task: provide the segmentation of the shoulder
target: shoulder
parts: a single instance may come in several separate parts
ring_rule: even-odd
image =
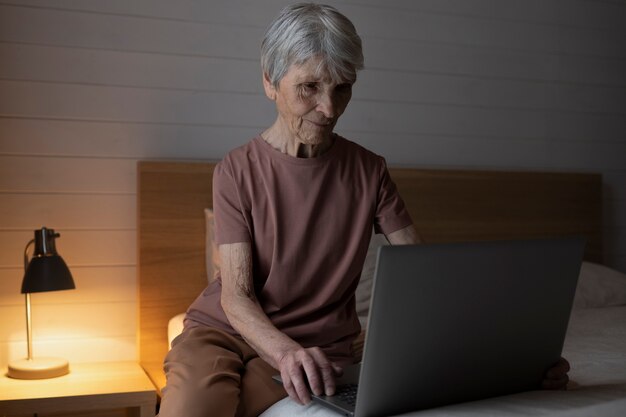
[[[337,140],[341,150],[340,154],[343,159],[352,163],[364,166],[365,168],[374,169],[379,169],[387,167],[384,157],[381,156],[359,144],[338,135],[336,140]]]
[[[226,154],[221,162],[221,163],[225,162],[229,164],[229,165],[234,164],[248,163],[252,161],[258,157],[259,150],[257,142],[257,138],[255,137],[246,143],[233,149]]]
[[[337,136],[337,140],[340,145],[343,149],[343,151],[350,154],[355,155],[361,158],[376,160],[381,160],[385,158],[357,143],[338,135]]]
[[[260,150],[257,142],[257,138],[254,138],[245,144],[235,148],[228,152],[220,162],[219,161],[215,168],[214,177],[226,175],[233,178],[242,173],[250,172],[249,168],[254,166],[258,160]]]

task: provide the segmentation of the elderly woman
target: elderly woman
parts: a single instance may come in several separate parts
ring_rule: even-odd
[[[372,232],[383,233],[392,244],[417,244],[418,235],[388,172],[383,158],[332,132],[352,97],[352,87],[363,64],[361,41],[352,23],[332,7],[310,3],[287,6],[268,29],[261,47],[264,92],[275,103],[278,113],[274,124],[243,146],[230,152],[216,167],[213,178],[215,233],[221,259],[221,276],[208,287],[188,309],[184,332],[176,339],[165,361],[167,380],[160,412],[161,417],[255,416],[287,395],[300,403],[310,402],[309,388],[317,394],[333,395],[341,368],[355,361],[350,346],[360,332],[354,296]],[[271,376],[280,373],[285,388],[273,382]],[[556,378],[563,378],[563,372],[557,372]]]

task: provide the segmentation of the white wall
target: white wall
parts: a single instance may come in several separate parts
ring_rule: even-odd
[[[20,293],[22,250],[34,231],[44,225],[62,233],[56,245],[74,273],[77,290],[34,295],[35,355],[62,355],[73,361],[136,359],[136,161],[142,159],[220,159],[228,149],[245,142],[273,121],[274,109],[261,90],[257,48],[266,25],[285,2],[281,0],[22,0],[0,1],[0,365],[25,354],[23,304]],[[390,163],[416,166],[527,169],[603,172],[605,184],[606,263],[626,272],[626,2],[605,0],[329,0],[352,19],[363,37],[367,69],[361,73],[352,102],[336,130],[386,156]]]

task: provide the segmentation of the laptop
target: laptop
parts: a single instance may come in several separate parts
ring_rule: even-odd
[[[547,370],[560,359],[584,251],[584,240],[577,238],[554,239],[392,246],[384,246],[379,249],[363,357],[360,364],[345,370],[344,376],[337,381],[338,394],[358,383],[353,401],[345,401],[343,395],[313,396],[313,400],[347,416],[366,417],[388,416],[423,409],[538,389]]]

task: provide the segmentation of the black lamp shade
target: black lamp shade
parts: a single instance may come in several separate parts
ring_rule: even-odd
[[[43,228],[35,231],[35,248],[34,255],[27,266],[22,284],[21,293],[25,294],[30,293],[74,289],[75,285],[71,274],[66,264],[56,251],[55,240],[59,235],[52,229]]]
[[[30,293],[74,289],[75,285],[71,274],[66,264],[59,255],[44,256],[36,257],[31,260],[25,274],[22,284],[21,293]]]

